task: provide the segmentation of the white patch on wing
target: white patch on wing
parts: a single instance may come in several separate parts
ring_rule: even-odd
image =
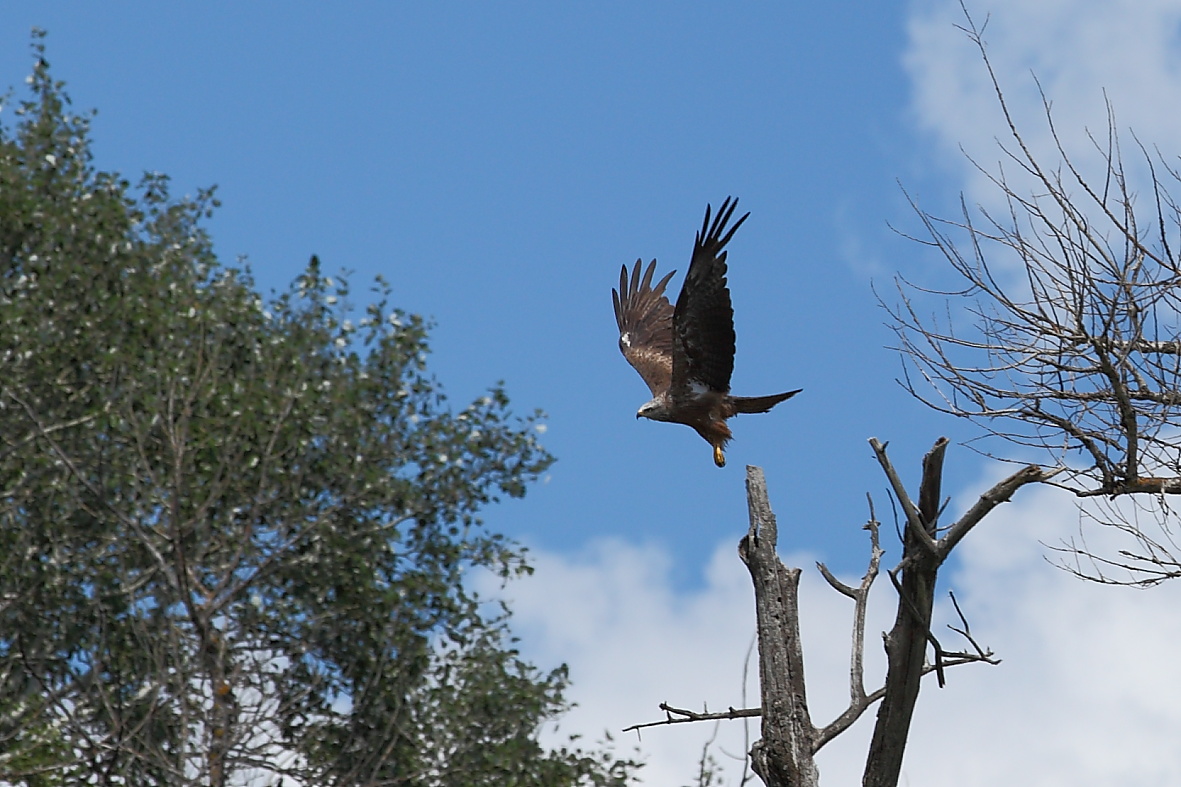
[[[710,392],[710,388],[703,383],[695,380],[690,382],[690,392],[696,396],[702,396]]]
[[[621,334],[620,339],[621,343],[629,347],[631,346],[630,332],[625,332]]]

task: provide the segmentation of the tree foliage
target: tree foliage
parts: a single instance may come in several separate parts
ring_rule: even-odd
[[[478,511],[504,497],[520,497],[552,460],[536,440],[535,416],[517,418],[501,388],[454,410],[426,368],[428,324],[389,305],[390,288],[379,281],[369,306],[352,308],[347,281],[326,276],[315,258],[289,290],[264,302],[247,271],[221,265],[201,224],[216,205],[212,189],[174,200],[165,175],[149,174],[137,185],[93,166],[88,115],[73,113],[62,83],[53,79],[37,33],[30,97],[16,106],[16,122],[0,128],[0,774],[10,781],[151,784],[308,784],[505,785],[622,784],[631,767],[606,751],[546,750],[536,741],[539,727],[563,709],[564,670],[540,672],[512,651],[503,615],[491,614],[463,585],[464,570],[479,565],[508,577],[525,569],[519,548],[480,526]]]

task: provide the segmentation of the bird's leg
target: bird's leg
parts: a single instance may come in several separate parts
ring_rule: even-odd
[[[715,465],[719,467],[725,467],[726,462],[722,447],[721,445],[715,444],[713,447],[713,456]]]

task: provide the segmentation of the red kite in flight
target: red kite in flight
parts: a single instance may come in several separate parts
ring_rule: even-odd
[[[627,266],[622,267],[619,291],[613,290],[614,310],[620,333],[619,346],[624,356],[646,382],[654,398],[639,409],[636,416],[692,426],[713,448],[714,463],[719,467],[725,466],[724,448],[733,435],[725,420],[740,413],[762,413],[796,394],[799,390],[759,397],[740,397],[729,395],[735,352],[735,336],[731,300],[725,276],[727,271],[725,246],[750,213],[745,214],[726,232],[726,226],[737,205],[737,199],[726,198],[711,226],[708,205],[701,231],[697,233],[693,256],[674,309],[663,292],[674,271],[652,286],[656,263],[653,259],[641,277],[641,259],[636,262],[629,281]]]

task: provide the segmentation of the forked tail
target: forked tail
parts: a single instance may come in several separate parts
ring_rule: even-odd
[[[788,392],[771,395],[755,397],[739,397],[735,396],[729,397],[736,413],[763,413],[768,411],[776,405],[790,398],[803,389],[798,389]]]

